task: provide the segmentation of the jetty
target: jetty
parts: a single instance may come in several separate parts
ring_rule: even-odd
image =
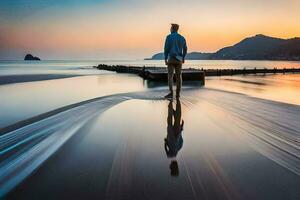
[[[94,68],[96,68],[100,70],[115,71],[113,72],[122,73],[126,73],[135,74],[143,78],[143,79],[151,81],[164,82],[168,80],[168,75],[167,68],[165,67],[137,67],[133,66],[113,65],[109,65],[99,64],[99,65]],[[185,81],[201,81],[204,86],[205,83],[205,73],[203,70],[197,69],[182,69],[182,79]],[[174,75],[174,79],[175,81],[175,77]]]
[[[205,76],[224,76],[241,75],[260,74],[277,74],[296,73],[300,73],[300,68],[271,68],[273,69],[267,68],[254,68],[250,69],[248,68],[244,68],[242,69],[201,69],[205,72]]]
[[[182,69],[182,79],[185,81],[201,81],[204,86],[205,82],[205,76],[229,76],[238,75],[261,74],[277,74],[282,73],[280,74],[293,73],[300,73],[300,68],[275,68],[271,69],[265,68],[257,68],[249,69],[245,68],[241,69],[202,69],[189,68],[187,69]],[[166,67],[144,67],[146,66],[140,67],[134,66],[114,65],[110,65],[100,64],[94,68],[101,70],[113,71],[119,73],[126,73],[135,74],[147,80],[152,81],[156,81],[165,82],[168,78],[167,74],[168,74]],[[175,80],[175,75],[174,78]]]

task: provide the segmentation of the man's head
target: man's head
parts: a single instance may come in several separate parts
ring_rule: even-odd
[[[171,28],[170,31],[173,32],[177,32],[179,28],[179,25],[177,24],[171,24]]]

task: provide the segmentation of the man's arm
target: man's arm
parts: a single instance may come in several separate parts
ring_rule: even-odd
[[[164,55],[165,63],[167,66],[167,61],[169,53],[170,48],[168,47],[170,46],[168,37],[166,37],[164,48]]]
[[[169,148],[167,140],[167,138],[165,138],[164,142],[165,140],[164,145],[165,151],[168,156],[169,152]]]
[[[185,58],[187,53],[187,46],[186,41],[183,37],[184,42],[183,40],[183,64],[185,62]]]

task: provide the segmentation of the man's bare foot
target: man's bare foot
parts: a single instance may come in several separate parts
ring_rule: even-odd
[[[170,98],[173,98],[173,93],[171,92],[164,97],[168,99]]]

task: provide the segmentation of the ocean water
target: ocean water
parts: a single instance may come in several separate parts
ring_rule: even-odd
[[[273,67],[280,68],[300,68],[300,61],[247,61],[225,60],[187,60],[183,66],[183,68],[197,68],[202,69],[200,68],[207,69],[232,69],[253,68],[275,68]],[[160,60],[135,60],[131,61],[101,61],[101,63],[106,64],[115,64],[113,65],[119,64],[137,66],[151,66],[164,67],[164,61]]]
[[[79,75],[100,74],[104,72],[102,70],[102,72],[93,68],[93,66],[97,65],[98,61],[0,61],[0,76],[9,75],[14,75],[37,74],[54,74]]]
[[[78,75],[99,74],[103,73],[103,71],[96,70],[92,67],[99,64],[118,65],[143,66],[152,66],[161,67],[165,66],[163,61],[153,60],[125,60],[121,61],[105,60],[81,61],[58,61],[52,60],[54,61],[0,61],[0,75],[31,74],[74,74]],[[275,68],[300,68],[300,61],[243,61],[221,60],[187,60],[183,67],[188,68],[193,67],[193,68],[216,69],[238,69],[246,67],[247,68]]]

